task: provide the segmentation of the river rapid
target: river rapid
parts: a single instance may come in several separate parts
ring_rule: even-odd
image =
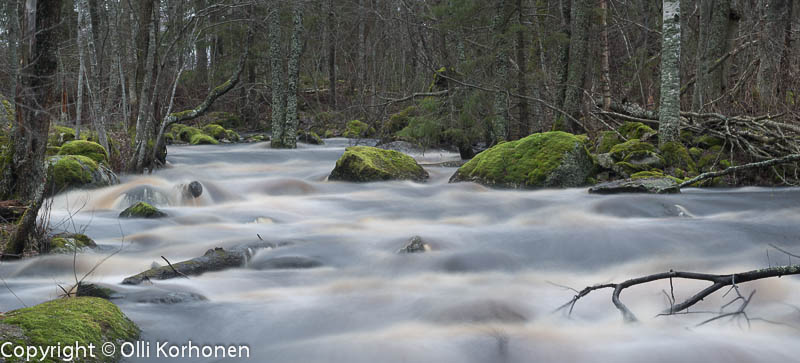
[[[749,188],[717,190],[686,190],[680,195],[589,195],[585,189],[525,191],[495,190],[470,183],[448,184],[455,167],[426,167],[432,178],[427,182],[342,183],[324,180],[350,141],[330,138],[325,146],[300,145],[297,150],[271,150],[267,143],[214,146],[170,146],[167,167],[147,176],[123,176],[120,186],[62,194],[54,198],[50,222],[54,231],[83,231],[99,243],[99,250],[78,255],[74,268],[72,255],[53,255],[0,264],[0,274],[20,299],[30,306],[59,296],[58,284],[69,285],[104,258],[122,246],[122,251],[100,265],[87,280],[116,288],[121,297],[113,301],[142,329],[142,340],[154,342],[249,345],[250,359],[193,358],[186,361],[321,362],[738,362],[800,361],[800,278],[774,278],[741,285],[743,295],[758,290],[747,310],[750,317],[781,323],[724,319],[696,326],[733,297],[720,291],[690,310],[699,313],[656,318],[669,304],[664,294],[671,289],[667,280],[625,290],[621,298],[642,321],[626,325],[612,303],[609,290],[594,292],[579,301],[571,315],[553,311],[575,294],[562,286],[577,288],[675,269],[714,273],[738,272],[791,262],[789,257],[767,246],[770,242],[800,254],[800,189]],[[245,267],[134,286],[119,285],[123,278],[163,263],[161,255],[173,262],[194,258],[215,247],[228,248],[259,241],[259,236],[277,247],[258,250]],[[145,187],[169,218],[153,220],[117,218],[131,200],[124,196]],[[397,254],[412,236],[419,235],[433,250],[415,254]],[[688,297],[708,284],[675,280],[676,299]],[[458,160],[458,154],[432,151],[414,156],[422,163]],[[183,200],[179,187],[196,180],[205,187],[199,199]],[[5,287],[0,294],[0,311],[23,306]],[[283,256],[304,262],[286,269],[272,262]],[[141,357],[126,361],[152,361]]]

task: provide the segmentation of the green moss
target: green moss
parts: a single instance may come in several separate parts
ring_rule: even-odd
[[[699,159],[696,164],[698,168],[704,171],[707,171],[714,167],[714,162],[718,160],[721,156],[722,146],[714,146],[705,151]]]
[[[649,143],[643,142],[636,138],[632,138],[625,142],[620,144],[614,145],[609,151],[615,160],[624,160],[626,156],[630,153],[640,151],[647,151],[654,152],[656,147]]]
[[[88,184],[93,181],[93,173],[97,171],[98,167],[97,163],[92,159],[88,157],[80,155],[68,155],[60,157],[52,166],[52,176],[56,191],[60,191],[68,189],[72,187]]]
[[[145,202],[137,202],[137,203],[127,208],[119,214],[119,218],[159,218],[166,217],[167,214],[149,204]]]
[[[412,105],[395,114],[391,115],[388,121],[383,124],[382,133],[385,135],[392,135],[398,132],[408,126],[411,118],[418,115],[418,106]]]
[[[193,137],[198,134],[202,134],[203,133],[200,129],[193,127],[189,126],[185,126],[179,130],[177,135],[180,140],[185,142],[190,143]]]
[[[450,181],[475,181],[487,185],[517,188],[555,187],[568,187],[584,185],[592,170],[593,165],[582,139],[574,135],[559,131],[533,134],[519,140],[501,143],[479,154],[461,167]]]
[[[84,234],[74,234],[68,234],[58,235],[50,240],[50,253],[71,253],[76,250],[80,251],[89,248],[93,248],[97,247],[96,243],[90,238]]]
[[[693,145],[696,134],[690,130],[686,129],[682,129],[680,132],[680,138],[681,142],[685,145]]]
[[[374,133],[374,129],[370,128],[367,124],[358,120],[353,120],[347,123],[345,132],[344,132],[343,136],[347,138],[363,138],[371,136],[372,130]]]
[[[622,143],[622,140],[616,132],[612,131],[602,131],[599,135],[596,141],[596,152],[599,154],[606,153],[610,152],[611,148],[616,145]]]
[[[75,140],[66,143],[62,146],[59,152],[60,155],[80,155],[85,156],[99,163],[108,163],[108,153],[102,146],[92,141],[79,140]]]
[[[693,147],[689,149],[689,154],[696,162],[701,157],[704,151],[703,150],[703,149],[697,147]]]
[[[222,126],[215,124],[210,124],[203,127],[202,131],[206,134],[213,137],[218,140],[222,140],[222,139],[226,138],[226,130]]]
[[[106,357],[98,351],[104,342],[112,342],[118,345],[126,341],[132,341],[138,338],[140,333],[138,327],[123,314],[116,305],[107,300],[93,297],[78,297],[50,301],[32,307],[20,309],[7,313],[0,323],[21,328],[25,337],[11,340],[15,345],[43,347],[57,345],[68,346],[77,344],[85,347],[92,343],[95,347],[95,355],[100,362],[113,362],[119,360],[119,354],[115,357]],[[44,359],[43,362],[59,362],[55,359]],[[44,357],[36,357],[37,361]]]
[[[660,147],[661,154],[665,161],[667,167],[672,168],[679,168],[693,173],[696,169],[696,166],[687,148],[679,142],[667,142]]]
[[[653,170],[651,171],[643,171],[635,173],[630,176],[631,179],[643,179],[657,177],[662,178],[664,177],[669,178],[679,184],[683,182],[683,180],[670,175],[665,175],[662,171],[658,170]]]
[[[75,133],[74,129],[67,127],[55,125],[51,129],[50,135],[48,138],[48,144],[54,146],[60,146],[69,141],[75,140]]]
[[[724,143],[724,139],[708,135],[702,135],[695,138],[694,143],[699,146],[705,148],[709,148],[715,146],[719,146],[721,147]]]
[[[236,131],[228,129],[229,130],[225,130],[226,136],[227,139],[233,142],[237,142],[240,141],[241,137],[240,136]]]
[[[175,138],[172,132],[168,132],[164,134],[164,140],[169,144],[173,143],[175,139]]]
[[[656,131],[640,122],[627,122],[621,126],[618,131],[628,139],[638,139],[643,140],[648,138],[656,134]]]
[[[333,130],[329,129],[327,130],[326,130],[324,134],[324,138],[331,138],[335,137],[335,132]]]
[[[227,112],[213,112],[208,115],[207,119],[210,123],[219,125],[226,129],[231,129],[238,128],[242,126],[242,121],[238,114]]]
[[[319,136],[319,135],[312,131],[306,132],[305,130],[301,130],[297,132],[299,141],[310,144],[317,145],[321,145],[325,143]]]
[[[387,180],[412,180],[421,181],[428,178],[428,174],[412,157],[393,150],[386,150],[365,146],[355,146],[346,148],[344,153],[337,161],[336,166],[330,175],[329,179],[359,182],[365,182]]]
[[[213,145],[218,144],[218,141],[214,138],[208,135],[201,133],[197,134],[196,134],[191,137],[190,142],[192,145],[196,145],[213,144]]]
[[[49,146],[48,144],[46,151],[46,156],[51,156],[58,155],[61,149],[61,147],[55,146]]]

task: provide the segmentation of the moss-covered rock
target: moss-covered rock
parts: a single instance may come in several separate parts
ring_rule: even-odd
[[[658,133],[656,131],[640,122],[627,122],[621,126],[618,131],[628,139],[633,139],[646,140]]]
[[[226,129],[233,129],[240,128],[243,124],[240,116],[234,113],[226,112],[210,112],[206,118],[207,122],[218,125]]]
[[[644,151],[651,152],[655,152],[655,147],[651,144],[640,140],[635,138],[632,138],[625,142],[614,146],[610,149],[610,153],[613,158],[618,161],[622,161],[631,153]]]
[[[59,155],[80,155],[85,156],[99,163],[103,163],[108,164],[108,153],[102,146],[92,141],[80,140],[76,140],[64,143],[59,152]]]
[[[345,132],[343,134],[344,137],[349,138],[364,138],[373,136],[375,132],[374,128],[369,127],[367,124],[358,120],[353,120],[347,123]]]
[[[685,173],[696,173],[696,166],[687,148],[679,142],[667,142],[660,147],[661,154],[665,162],[665,167],[670,171],[674,172],[679,170]],[[679,175],[683,177],[687,175]]]
[[[330,129],[329,129],[324,132],[324,138],[332,138],[336,136],[336,132],[334,130]]]
[[[304,130],[299,130],[298,133],[298,140],[304,143],[316,145],[323,145],[324,141],[320,138],[318,134],[312,131],[307,132]]]
[[[178,130],[177,136],[180,140],[185,142],[190,143],[194,136],[199,134],[203,134],[202,130],[194,127],[188,126],[184,126]]]
[[[517,188],[570,187],[585,185],[593,169],[593,163],[582,139],[571,134],[559,131],[534,134],[519,140],[501,143],[480,153],[464,165],[451,177],[450,182],[471,181],[490,186]]]
[[[227,134],[226,133],[226,129],[219,125],[215,124],[210,124],[203,127],[202,132],[218,140],[222,140],[222,139],[226,138]]]
[[[628,163],[636,168],[636,170],[644,170],[659,169],[663,167],[665,163],[663,157],[654,152],[641,150],[642,151],[634,151],[627,154],[623,160],[624,163]]]
[[[67,253],[80,252],[97,247],[96,243],[90,238],[84,234],[76,233],[74,234],[60,234],[53,237],[50,242],[50,253]]]
[[[146,218],[150,219],[167,217],[166,213],[149,204],[145,202],[137,202],[137,203],[129,207],[122,211],[119,215],[120,218]]]
[[[630,176],[630,179],[636,180],[637,179],[660,178],[668,178],[679,184],[683,182],[683,179],[677,178],[673,176],[664,174],[661,170],[653,170],[651,171],[644,171],[635,173]]]
[[[225,138],[232,142],[239,142],[241,138],[239,134],[236,131],[228,129],[224,131],[226,135]]]
[[[94,345],[95,359],[77,359],[83,362],[114,362],[120,359],[120,349],[116,349],[117,355],[107,357],[99,351],[104,342],[112,342],[118,346],[125,341],[133,341],[139,337],[139,328],[123,314],[117,306],[105,299],[93,297],[74,297],[54,300],[30,307],[8,312],[0,322],[0,341],[12,343],[12,347],[5,349],[10,352],[15,346],[29,347],[34,346],[47,347],[57,345],[73,347],[77,344],[83,347]],[[62,361],[58,358],[35,356],[33,360],[53,363]]]
[[[700,135],[693,140],[694,144],[702,148],[708,148],[716,146],[720,146],[720,147],[724,144],[725,140],[721,138],[708,135]]]
[[[175,140],[174,134],[170,132],[166,132],[164,135],[164,141],[168,144],[173,144]]]
[[[400,152],[365,146],[355,146],[347,148],[342,156],[338,159],[335,167],[329,176],[329,180],[336,180],[356,182],[366,182],[392,180],[406,180],[423,181],[429,177],[428,173],[411,157]]]
[[[48,144],[54,146],[61,146],[65,143],[70,141],[75,140],[75,130],[69,127],[55,125],[51,127],[50,134],[48,138]]]
[[[215,145],[219,143],[215,138],[208,135],[201,133],[197,133],[199,134],[194,134],[190,139],[190,144],[195,145],[205,145],[210,144]]]
[[[48,190],[49,193],[56,193],[75,188],[85,188],[89,189],[112,185],[118,183],[118,178],[110,169],[88,157],[80,155],[59,155],[48,158],[50,178],[52,184]]]
[[[58,155],[61,149],[61,147],[55,146],[50,146],[48,145],[46,149],[46,153],[45,155],[49,157],[50,156]]]
[[[723,156],[722,153],[722,146],[713,146],[707,150],[701,155],[696,164],[698,169],[702,171],[708,171],[715,167],[719,160],[721,160]]]
[[[612,147],[619,144],[623,142],[617,132],[611,131],[604,131],[599,134],[595,143],[596,145],[596,153],[600,154],[609,153]]]

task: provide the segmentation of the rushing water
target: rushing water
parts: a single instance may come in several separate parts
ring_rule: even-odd
[[[669,291],[668,280],[626,290],[621,298],[643,321],[626,326],[610,301],[610,291],[596,291],[578,302],[571,316],[552,312],[575,294],[557,284],[575,288],[673,269],[725,273],[788,263],[789,257],[767,247],[770,242],[800,253],[800,189],[690,190],[671,196],[640,195],[594,196],[581,189],[529,191],[494,190],[470,183],[447,184],[455,168],[428,167],[431,177],[428,183],[392,182],[361,184],[324,181],[349,141],[332,138],[325,147],[301,145],[298,150],[270,150],[267,143],[224,146],[171,146],[168,159],[172,166],[149,176],[125,176],[121,185],[93,191],[78,191],[58,196],[53,203],[51,224],[56,230],[83,231],[102,245],[98,252],[80,254],[75,262],[79,276],[122,245],[122,251],[99,266],[88,281],[114,286],[123,297],[114,301],[142,328],[144,341],[207,344],[248,344],[253,362],[478,362],[602,361],[615,362],[800,361],[800,280],[795,277],[774,278],[742,285],[743,294],[757,290],[748,315],[779,323],[723,319],[697,328],[696,324],[712,316],[703,314],[655,317],[667,304],[663,290]],[[123,278],[150,268],[164,256],[174,262],[196,257],[213,247],[231,247],[258,241],[258,235],[280,247],[257,251],[246,267],[135,286],[118,285]],[[58,285],[74,282],[73,257],[63,255],[41,257],[0,265],[0,274],[28,306],[58,296]],[[116,217],[131,201],[124,196],[145,187],[171,217],[158,220],[121,220]],[[431,253],[397,254],[412,235],[420,235],[432,248]],[[183,200],[179,187],[196,179],[204,185],[204,194],[196,200]],[[691,311],[716,311],[733,296],[716,293]],[[315,268],[274,268],[274,257],[299,257]],[[675,295],[679,300],[704,287],[704,283],[675,281]],[[457,159],[456,154],[433,152],[414,156],[424,163]],[[6,291],[0,294],[0,310],[12,310],[22,304]]]

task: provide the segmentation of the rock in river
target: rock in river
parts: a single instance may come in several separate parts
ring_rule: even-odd
[[[348,147],[339,159],[328,180],[335,180],[357,182],[365,182],[395,180],[411,180],[420,182],[425,180],[430,176],[412,157],[393,150],[383,150],[378,148],[365,146]]]
[[[666,177],[651,177],[653,178],[630,179],[620,180],[599,184],[594,186],[589,189],[589,193],[598,194],[642,193],[658,194],[677,193],[681,192],[678,185],[674,180]]]

